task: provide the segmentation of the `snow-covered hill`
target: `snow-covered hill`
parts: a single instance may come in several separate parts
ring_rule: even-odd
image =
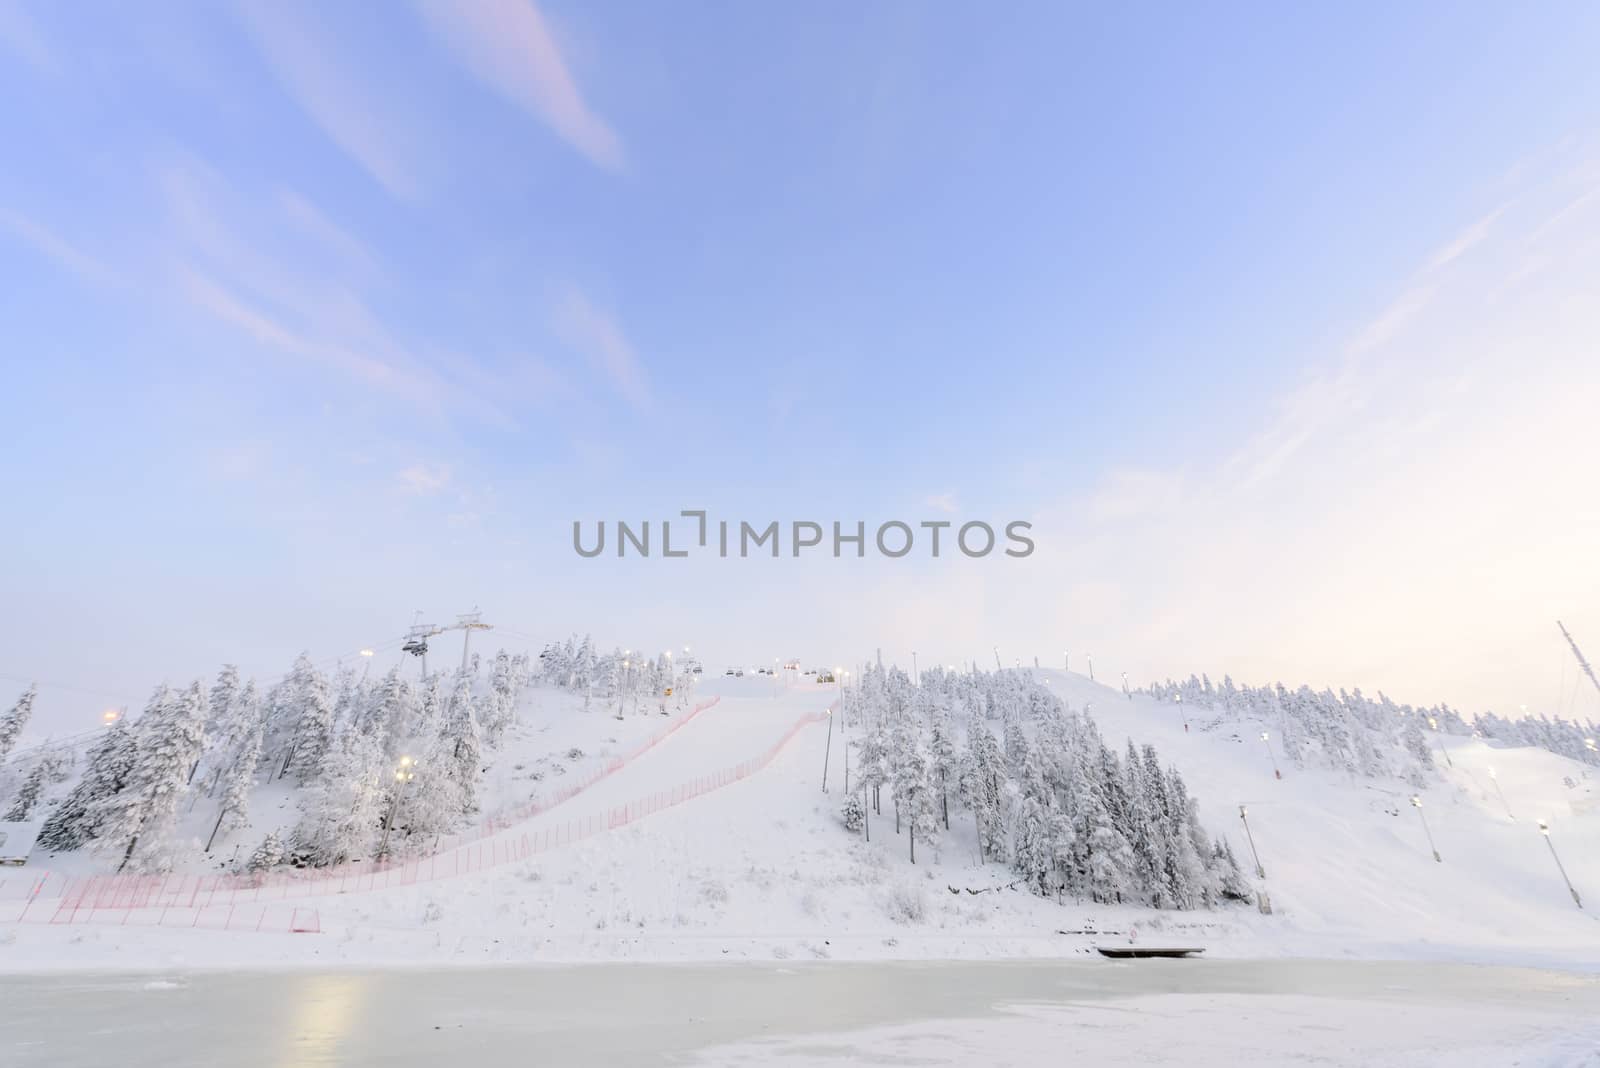
[[[698,697],[718,701],[577,795],[532,817],[494,829],[482,868],[462,876],[415,868],[386,888],[306,897],[319,919],[319,934],[221,934],[129,926],[22,924],[0,929],[9,967],[72,967],[97,963],[263,961],[299,962],[1056,956],[1085,952],[1097,941],[1197,944],[1220,956],[1302,955],[1465,959],[1594,966],[1597,931],[1591,913],[1575,907],[1536,819],[1544,820],[1576,889],[1600,895],[1600,818],[1594,781],[1579,764],[1538,749],[1497,749],[1476,738],[1442,738],[1451,758],[1418,793],[1441,861],[1433,856],[1407,783],[1285,766],[1277,779],[1254,724],[1194,716],[1187,732],[1172,705],[1122,693],[1073,674],[1039,670],[1035,675],[1077,711],[1088,707],[1108,745],[1151,742],[1182,773],[1208,832],[1224,835],[1247,869],[1254,867],[1238,809],[1246,804],[1272,914],[1247,906],[1180,912],[1046,899],[1009,886],[1017,877],[1005,865],[979,863],[975,831],[959,816],[914,866],[887,813],[869,823],[871,842],[845,829],[839,816],[850,727],[821,715],[839,692],[806,680],[707,677]],[[536,687],[525,693],[492,776],[498,805],[522,803],[555,776],[630,750],[671,723],[673,717],[597,715],[564,693]],[[537,843],[537,852],[517,853],[518,842]]]

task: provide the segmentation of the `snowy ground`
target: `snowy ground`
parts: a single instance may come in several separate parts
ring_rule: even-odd
[[[1310,961],[1242,963],[1148,961],[1123,963],[596,966],[262,974],[98,974],[0,979],[0,1059],[18,1068],[123,1065],[440,1064],[785,1064],[1031,1065],[1062,1060],[1101,1065],[1561,1066],[1600,1065],[1600,983],[1591,978],[1513,968]]]
[[[226,933],[141,927],[138,914],[123,925],[0,925],[0,971],[240,965],[333,967],[399,963],[1086,958],[1097,943],[1195,944],[1223,958],[1299,957],[1471,961],[1589,970],[1600,968],[1595,917],[1575,907],[1533,818],[1546,818],[1569,873],[1590,906],[1600,906],[1600,814],[1592,806],[1598,784],[1571,762],[1537,750],[1497,750],[1468,739],[1447,740],[1453,762],[1422,795],[1442,863],[1434,862],[1404,785],[1286,767],[1279,781],[1250,725],[1209,726],[1202,714],[1185,733],[1174,709],[1058,672],[1043,673],[1076,709],[1089,702],[1108,742],[1149,741],[1182,770],[1210,831],[1228,836],[1242,862],[1251,863],[1236,807],[1247,802],[1274,910],[1166,913],[1047,901],[999,886],[1012,880],[1005,868],[978,864],[971,830],[954,810],[951,831],[913,867],[887,809],[871,822],[872,843],[845,834],[836,816],[844,782],[843,731],[836,728],[830,750],[825,723],[804,726],[762,771],[629,825],[486,871],[389,889],[306,899],[320,916],[321,934]],[[623,769],[557,808],[502,832],[501,838],[530,835],[693,782],[759,754],[833,699],[832,687],[708,676],[699,698],[719,693],[723,700]],[[602,712],[580,713],[570,697],[537,690],[525,708],[526,722],[495,768],[495,803],[520,803],[550,780],[552,757],[580,747],[571,769],[614,752],[670,721],[654,715],[617,721]],[[1492,764],[1515,819],[1508,816],[1486,772]],[[820,789],[824,751],[831,751],[828,794]]]

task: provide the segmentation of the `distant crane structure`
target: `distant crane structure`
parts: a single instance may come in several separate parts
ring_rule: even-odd
[[[1561,622],[1557,620],[1558,627],[1571,648],[1573,653],[1577,660],[1581,669],[1594,685],[1600,692],[1600,678],[1597,678],[1595,672],[1580,650],[1572,636]]]
[[[452,630],[461,630],[464,634],[461,668],[465,671],[469,664],[471,635],[474,630],[493,630],[493,625],[482,620],[482,612],[475,607],[472,612],[459,615],[455,623],[443,626],[430,623],[414,623],[408,631],[401,651],[420,657],[423,678],[427,677],[426,657],[428,649],[428,639]]]

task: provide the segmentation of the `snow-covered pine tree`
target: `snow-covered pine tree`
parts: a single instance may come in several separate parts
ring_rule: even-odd
[[[931,710],[929,720],[928,743],[932,774],[938,790],[941,817],[945,828],[949,828],[948,800],[950,787],[959,776],[959,760],[954,740],[948,704],[940,700]]]
[[[252,853],[246,865],[246,870],[252,873],[262,873],[274,868],[283,861],[285,854],[284,846],[278,831],[273,829]]]
[[[445,734],[445,738],[451,743],[450,758],[447,772],[456,782],[463,812],[471,812],[477,808],[477,787],[482,768],[481,735],[473,697],[470,677],[462,673],[457,679],[451,699]]]
[[[300,793],[301,818],[292,835],[295,851],[314,866],[324,866],[371,855],[386,799],[385,760],[379,736],[362,731],[359,721],[340,733],[326,755],[321,775],[314,784]]]
[[[1055,845],[1050,833],[1050,813],[1037,796],[1025,796],[1022,800],[1018,819],[1014,831],[1014,853],[1013,866],[1031,891],[1042,896],[1050,896],[1048,877],[1054,866]]]
[[[226,663],[219,671],[217,679],[210,689],[207,702],[207,715],[204,727],[205,747],[198,765],[207,769],[200,781],[207,783],[208,797],[220,772],[219,759],[229,759],[240,741],[233,733],[235,722],[235,703],[241,694],[241,684],[237,666]]]
[[[24,691],[13,705],[4,715],[0,715],[0,763],[3,763],[12,750],[31,716],[33,707],[37,694],[37,687],[34,683]]]
[[[43,791],[45,776],[48,769],[48,762],[41,759],[34,766],[23,782],[10,808],[0,820],[6,822],[22,822],[27,820],[33,808],[37,803]]]
[[[1006,780],[1003,757],[995,738],[984,722],[975,718],[969,723],[966,755],[959,784],[962,800],[973,814],[980,848],[980,860],[1004,860],[1001,792]]]
[[[278,778],[292,770],[301,786],[307,784],[319,770],[331,741],[334,721],[334,706],[327,679],[322,673],[312,668],[304,675],[299,692],[300,708],[290,744],[289,753],[279,773]]]
[[[138,723],[137,759],[124,788],[115,795],[96,802],[89,811],[96,821],[97,845],[113,855],[120,854],[119,871],[132,863],[149,870],[161,866],[180,795],[186,788],[191,768],[203,742],[205,694],[197,681],[186,690],[175,694],[165,686],[159,687]]]
[[[256,782],[256,775],[264,747],[264,724],[258,716],[255,728],[241,745],[222,781],[223,794],[217,819],[205,846],[205,852],[209,852],[219,832],[226,833],[249,825],[248,809],[251,792]]]
[[[125,786],[137,759],[137,743],[130,725],[124,720],[118,720],[88,753],[84,773],[74,787],[44,822],[38,840],[40,846],[55,852],[76,849],[96,837],[98,831],[95,813],[97,803],[116,795]]]

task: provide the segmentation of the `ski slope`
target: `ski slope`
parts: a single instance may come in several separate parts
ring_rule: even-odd
[[[815,683],[707,677],[697,697],[718,702],[581,793],[524,821],[495,829],[488,840],[546,842],[536,854],[513,856],[467,874],[410,878],[401,885],[318,897],[321,934],[241,934],[127,927],[22,925],[1,931],[6,969],[65,968],[149,963],[244,964],[474,963],[524,961],[1059,957],[1088,954],[1101,941],[1198,944],[1220,957],[1296,956],[1458,960],[1586,968],[1600,966],[1600,932],[1591,913],[1574,906],[1535,819],[1543,818],[1585,905],[1600,905],[1600,816],[1595,783],[1574,763],[1537,749],[1496,749],[1474,739],[1441,738],[1452,759],[1420,794],[1442,862],[1434,861],[1406,785],[1287,765],[1277,780],[1255,725],[1190,710],[1189,732],[1173,707],[1059,671],[1038,672],[1076,709],[1088,705],[1109,745],[1150,742],[1183,772],[1210,832],[1228,837],[1243,865],[1252,866],[1237,807],[1246,803],[1274,914],[1241,907],[1210,912],[1167,912],[1045,900],[1004,886],[1014,878],[1003,866],[978,863],[973,832],[952,800],[951,829],[912,866],[887,804],[869,823],[870,843],[844,830],[839,819],[850,725],[820,717],[838,692]],[[622,751],[670,719],[580,711],[565,695],[533,691],[516,746],[495,770],[497,797],[517,801],[528,784],[508,778],[525,753],[583,748],[589,762]],[[742,778],[717,779],[719,772],[766,754],[772,758]],[[559,827],[599,820],[596,833],[562,840]],[[673,802],[653,812],[639,803],[653,797]],[[1504,806],[1487,773],[1492,766],[1505,795]],[[826,753],[829,793],[821,790]]]

